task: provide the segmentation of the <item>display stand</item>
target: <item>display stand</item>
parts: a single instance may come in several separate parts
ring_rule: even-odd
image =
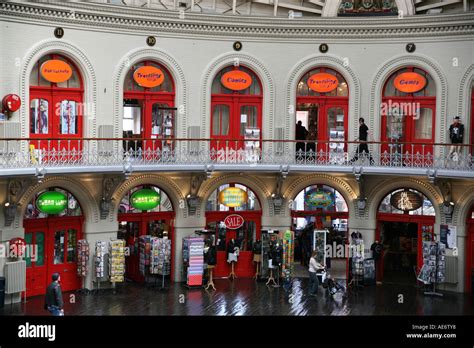
[[[436,291],[436,285],[445,281],[445,255],[446,245],[440,242],[428,241],[423,241],[423,265],[417,278],[420,281],[427,285],[432,284],[432,290],[424,292],[425,295],[430,296],[437,296],[441,297],[444,295]]]
[[[94,262],[95,266],[95,282],[97,285],[97,289],[93,291],[98,294],[101,292],[101,282],[106,281],[104,279],[108,273],[106,270],[106,266],[108,263],[107,257],[108,255],[107,251],[108,249],[107,242],[99,240],[95,244],[95,258]]]
[[[228,278],[231,279],[236,279],[237,277],[235,273],[235,262],[231,262],[231,271]]]
[[[269,284],[273,282],[273,285],[276,286],[277,286],[277,283],[274,278],[273,273],[273,269],[274,269],[273,267],[268,269],[270,269],[270,275],[266,284],[267,285],[271,285]]]
[[[352,289],[358,289],[363,287],[364,275],[364,258],[363,239],[354,239],[351,247],[351,251],[352,255],[351,262],[352,278],[347,286]]]
[[[184,270],[186,273],[186,285],[188,288],[199,287],[203,287],[204,256],[204,239],[200,237],[185,237],[183,240],[183,260]]]
[[[264,281],[267,278],[271,277],[273,278],[272,274],[272,270],[269,266],[269,251],[270,253],[272,243],[276,243],[279,242],[279,231],[275,230],[261,230],[261,246],[262,250],[261,252],[260,275],[260,279]]]
[[[208,264],[208,270],[209,278],[208,282],[205,287],[206,290],[208,290],[210,286],[211,288],[212,286],[213,290],[216,290],[213,280],[213,268],[214,270],[215,266],[209,266]]]
[[[253,278],[256,280],[257,280],[260,274],[261,262],[256,262],[256,272]]]
[[[109,245],[109,271],[110,281],[114,290],[114,293],[116,293],[117,288],[116,284],[124,282],[125,266],[125,240],[112,240]]]
[[[89,249],[89,244],[87,240],[83,239],[78,240],[77,269],[77,273],[82,279],[82,287],[79,291],[80,293],[89,294],[89,290],[86,289],[85,282],[88,272],[88,266],[90,250]]]

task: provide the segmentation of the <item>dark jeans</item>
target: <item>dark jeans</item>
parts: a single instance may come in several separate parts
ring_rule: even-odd
[[[63,316],[63,314],[60,308],[56,306],[48,306],[48,311],[54,316]]]
[[[317,275],[317,273],[313,272],[309,272],[309,278],[310,276],[309,283],[309,294],[312,295],[316,295],[318,290],[319,285],[319,281]]]
[[[364,152],[365,152],[368,154],[370,161],[370,163],[373,163],[373,159],[371,155],[370,154],[369,149],[367,143],[360,143],[356,151],[356,154],[352,160],[350,161],[351,163],[357,161],[360,155]]]

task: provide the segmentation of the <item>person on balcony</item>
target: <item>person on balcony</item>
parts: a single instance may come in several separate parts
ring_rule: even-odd
[[[314,120],[312,120],[308,128],[308,133],[306,139],[307,141],[308,139],[307,148],[307,152],[311,151],[314,152],[316,151],[317,130],[317,128],[316,124]]]
[[[306,140],[308,133],[307,129],[302,125],[302,121],[298,121],[297,126],[296,124],[295,139],[298,140]],[[296,151],[299,152],[299,151],[304,152],[305,150],[305,143],[303,142],[297,142],[296,147]]]
[[[356,140],[360,142],[357,148],[355,156],[349,162],[350,166],[351,165],[356,161],[358,160],[362,152],[366,152],[369,158],[371,166],[375,163],[369,151],[368,145],[367,144],[368,134],[369,130],[365,122],[364,118],[360,118],[359,121],[359,136]]]
[[[449,130],[449,136],[452,144],[450,149],[449,158],[454,160],[458,160],[460,153],[461,155],[462,148],[461,144],[463,143],[464,131],[464,125],[460,121],[460,116],[455,116],[454,119],[453,124],[450,125]]]

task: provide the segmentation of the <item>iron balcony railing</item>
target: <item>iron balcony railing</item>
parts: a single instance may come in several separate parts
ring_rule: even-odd
[[[362,143],[354,141],[330,141],[322,142],[290,140],[261,140],[174,139],[113,138],[63,139],[0,139],[0,169],[75,167],[135,166],[200,165],[204,164],[215,165],[250,165],[255,166],[274,165],[348,167],[359,166],[378,168],[410,168],[443,169],[474,172],[473,157],[474,144],[465,144],[455,147],[451,144],[425,143],[381,142],[367,142],[371,159],[365,151],[361,153],[356,161],[351,161],[357,153],[357,148]]]

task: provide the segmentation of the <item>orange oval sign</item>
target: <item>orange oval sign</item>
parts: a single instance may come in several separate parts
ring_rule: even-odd
[[[139,86],[143,87],[152,88],[158,86],[163,83],[164,79],[164,75],[163,71],[153,66],[143,66],[135,70],[133,77],[135,81]]]
[[[64,61],[60,60],[48,60],[42,64],[40,70],[42,75],[46,80],[54,83],[58,83],[66,81],[72,76],[72,67]]]
[[[409,93],[414,93],[419,91],[423,89],[426,85],[426,78],[421,75],[417,73],[413,72],[406,72],[398,75],[394,80],[394,87],[398,90],[402,92]]]
[[[228,89],[238,91],[247,89],[252,83],[252,79],[250,75],[243,71],[239,70],[232,70],[222,75],[221,80],[222,85]]]
[[[331,74],[327,73],[317,73],[311,76],[310,76],[307,82],[309,88],[314,91],[322,93],[330,92],[338,87],[339,82],[337,77]]]

